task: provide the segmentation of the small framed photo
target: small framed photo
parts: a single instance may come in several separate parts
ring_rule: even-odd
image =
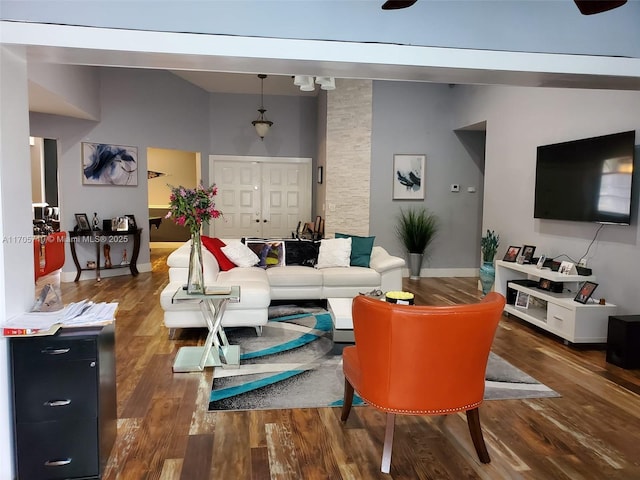
[[[128,229],[130,230],[134,230],[138,227],[137,226],[134,215],[132,214],[128,214],[124,216],[126,216],[128,220]]]
[[[558,270],[558,273],[565,275],[575,274],[577,273],[575,267],[574,263],[567,261],[562,261]]]
[[[426,155],[400,155],[396,154],[393,158],[393,200],[424,200],[425,196],[425,171]]]
[[[524,245],[522,249],[522,255],[524,258],[524,263],[529,264],[531,263],[536,247],[531,245]]]
[[[586,304],[592,295],[595,289],[597,288],[598,284],[590,281],[585,281],[580,288],[574,300],[582,304]]]
[[[546,260],[546,256],[544,255],[540,255],[540,258],[539,256],[538,261],[536,267],[538,269],[542,269]]]
[[[117,217],[116,231],[128,231],[129,229],[128,217],[124,216],[120,216],[122,217]]]
[[[529,294],[519,291],[518,291],[516,299],[515,306],[516,308],[527,309],[529,306],[529,298],[530,300]]]
[[[504,261],[511,262],[515,262],[520,252],[521,248],[522,247],[516,246],[510,246],[507,250],[503,259]]]
[[[91,231],[91,226],[88,219],[87,215],[84,213],[77,213],[75,214],[75,218],[77,225],[77,230],[80,231]]]
[[[539,280],[538,288],[542,290],[549,291],[551,290],[551,281],[548,279],[543,278]]]

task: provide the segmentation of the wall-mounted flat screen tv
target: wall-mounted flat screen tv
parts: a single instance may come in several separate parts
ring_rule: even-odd
[[[620,224],[630,224],[634,180],[633,179],[634,166],[635,130],[537,147],[537,156],[534,218]]]

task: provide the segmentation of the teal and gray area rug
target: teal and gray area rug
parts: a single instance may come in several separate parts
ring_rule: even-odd
[[[225,331],[231,344],[241,345],[241,364],[239,368],[215,368],[209,411],[226,410],[274,409],[337,406],[342,406],[344,379],[342,372],[341,345],[332,343],[332,322],[330,314],[321,307],[311,306],[282,305],[269,308],[269,323],[264,327],[262,337],[257,337],[254,328],[230,328]],[[556,392],[542,384],[496,355],[491,353],[487,369],[485,395],[486,400],[550,397],[559,396]],[[354,405],[363,404],[362,400],[355,396]]]

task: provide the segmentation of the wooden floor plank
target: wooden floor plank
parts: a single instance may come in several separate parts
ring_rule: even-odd
[[[171,249],[152,249],[152,273],[60,284],[64,304],[83,299],[120,302],[116,323],[116,359],[118,416],[118,436],[105,473],[104,480],[179,479],[282,479],[323,478],[342,480],[445,478],[486,479],[606,479],[627,480],[640,478],[640,370],[625,370],[606,362],[603,346],[574,347],[513,317],[503,316],[495,338],[492,351],[560,393],[562,397],[524,400],[485,401],[480,408],[483,431],[492,461],[488,466],[478,462],[463,414],[444,417],[398,417],[390,476],[379,472],[386,416],[369,407],[354,407],[346,424],[341,423],[337,408],[235,412],[207,412],[213,371],[175,375],[170,367],[180,346],[202,344],[207,333],[201,329],[178,330],[175,340],[169,339],[158,297],[168,280],[166,258]],[[479,302],[478,278],[423,278],[419,280],[404,279],[404,289],[416,294],[416,304],[450,304]]]

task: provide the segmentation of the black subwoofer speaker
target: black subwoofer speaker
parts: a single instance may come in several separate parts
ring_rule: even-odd
[[[630,315],[626,316],[609,316],[608,329],[606,360],[608,362],[626,369],[635,369],[640,368],[640,315]]]

